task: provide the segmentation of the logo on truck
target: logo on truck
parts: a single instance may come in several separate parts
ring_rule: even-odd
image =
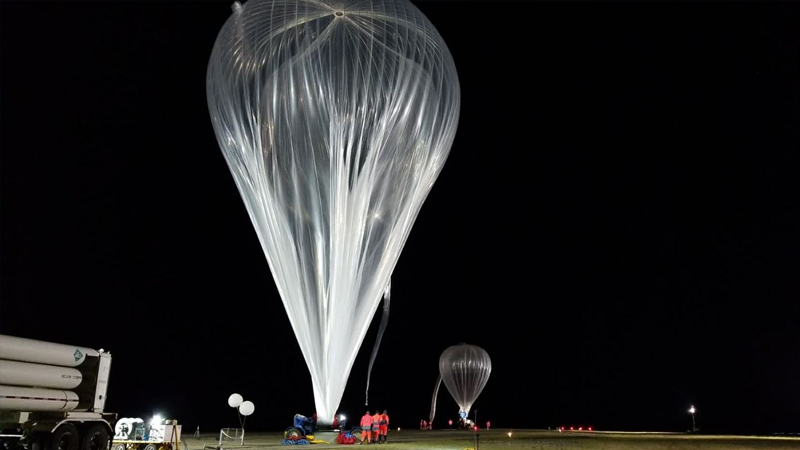
[[[74,356],[76,362],[80,360],[83,356],[83,355],[79,349],[76,349],[73,355],[75,355]]]

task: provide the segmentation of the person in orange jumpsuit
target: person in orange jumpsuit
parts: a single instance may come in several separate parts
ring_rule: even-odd
[[[380,422],[380,418],[381,416],[380,412],[376,410],[376,413],[372,417],[372,442],[379,442]]]
[[[380,416],[379,427],[379,442],[386,443],[387,441],[388,430],[389,420],[388,411],[384,410]]]
[[[369,411],[366,411],[365,415],[361,417],[360,424],[362,430],[361,441],[362,446],[365,442],[369,445],[371,438],[372,416]]]

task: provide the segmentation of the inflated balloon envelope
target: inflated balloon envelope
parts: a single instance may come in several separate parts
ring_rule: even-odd
[[[419,10],[408,1],[251,0],[236,7],[217,38],[208,66],[206,95],[216,136],[256,231],[311,375],[318,416],[321,423],[330,423],[339,404],[355,358],[420,208],[445,162],[456,132],[460,102],[459,84],[453,60],[441,36]]]
[[[462,343],[448,348],[440,355],[439,366],[441,379],[459,406],[461,414],[465,417],[469,414],[471,408],[484,388],[490,376],[492,367],[490,358],[487,352],[479,346]]]

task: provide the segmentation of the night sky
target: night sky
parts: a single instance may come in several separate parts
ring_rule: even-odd
[[[461,341],[483,346],[492,357],[493,373],[477,403],[478,421],[504,428],[593,425],[596,429],[681,431],[690,428],[689,404],[698,407],[698,426],[705,432],[800,432],[800,5],[787,3],[544,3],[418,2],[448,44],[458,68],[462,91],[461,121],[452,152],[417,221],[394,273],[391,318],[373,374],[370,407],[387,408],[396,426],[413,426],[428,414],[441,351]],[[248,430],[279,430],[291,424],[293,413],[314,414],[311,382],[260,245],[214,136],[206,104],[205,71],[216,34],[231,12],[230,2],[1,2],[0,315],[1,333],[110,350],[114,356],[108,407],[123,417],[148,417],[156,411],[209,433],[239,423],[226,398],[235,391],[257,405]],[[357,358],[340,410],[354,417],[363,413],[366,370],[379,320],[377,316]],[[443,389],[438,400],[437,424],[456,417],[457,405]]]

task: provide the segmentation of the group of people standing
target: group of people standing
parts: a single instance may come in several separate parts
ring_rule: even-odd
[[[360,425],[362,430],[362,439],[361,444],[365,443],[369,444],[373,442],[380,443],[386,443],[387,441],[389,420],[388,411],[384,409],[383,413],[376,411],[374,415],[370,415],[370,411],[366,411],[365,415],[361,419]]]

